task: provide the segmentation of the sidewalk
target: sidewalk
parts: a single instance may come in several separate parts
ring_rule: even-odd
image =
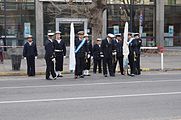
[[[141,57],[141,67],[143,71],[156,71],[160,70],[161,66],[160,59],[160,54],[142,54]],[[5,59],[4,62],[4,64],[0,64],[0,76],[11,76],[22,75],[26,75],[26,60],[22,59],[21,63],[21,67],[20,71],[12,71],[11,59]],[[164,70],[181,70],[181,55],[165,55],[164,58]],[[36,73],[37,75],[41,75],[45,74],[46,64],[45,65],[45,60],[42,58],[36,60]],[[69,60],[67,57],[64,61],[64,73],[69,73]]]

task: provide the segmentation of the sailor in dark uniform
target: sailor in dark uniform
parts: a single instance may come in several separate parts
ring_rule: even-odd
[[[52,76],[54,81],[55,79],[56,81],[56,75],[54,66],[55,60],[55,55],[54,51],[53,38],[54,33],[48,33],[48,39],[45,43],[45,54],[46,68],[46,79],[48,80],[52,80],[50,77],[50,73]]]
[[[103,55],[101,49],[101,43],[102,39],[101,38],[97,38],[97,42],[96,43],[93,47],[92,51],[93,55],[94,66],[93,67],[93,73],[95,73],[96,75],[97,69],[97,65],[98,67],[98,72],[101,73],[102,73],[102,69],[101,64],[102,66],[102,61]]]
[[[135,58],[134,45],[134,38],[132,37],[132,33],[128,33],[128,39],[129,53],[128,57],[130,69],[130,73],[128,73],[128,75],[133,76],[135,75]]]
[[[61,33],[60,31],[56,31],[55,35],[56,34],[55,38],[56,37],[54,41],[53,40],[54,45],[55,59],[55,68],[57,76],[58,77],[63,77],[61,72],[63,71],[63,64],[64,58],[66,55],[66,47],[65,43],[61,38]]]
[[[135,38],[134,43],[134,49],[136,61],[135,64],[136,69],[135,72],[136,75],[140,75],[141,74],[140,65],[140,56],[141,50],[140,49],[142,45],[142,41],[140,37],[140,34],[139,33],[135,33],[134,36],[134,40]]]
[[[116,60],[114,64],[114,73],[116,71],[117,63],[119,63],[119,66],[121,74],[124,75],[123,71],[124,73],[123,64],[123,39],[121,34],[116,34],[115,36],[116,38],[115,39],[116,53]]]
[[[24,60],[25,58],[27,61],[27,75],[30,76],[35,76],[35,57],[36,59],[38,54],[37,53],[37,48],[35,42],[33,42],[32,35],[30,35],[26,38],[29,40],[25,43],[23,51]]]
[[[107,67],[108,65],[108,69],[110,76],[114,77],[115,75],[113,71],[113,69],[112,58],[113,58],[112,54],[114,46],[114,44],[112,40],[114,39],[114,35],[112,34],[108,34],[106,39],[102,40],[101,47],[104,57],[103,60],[103,74],[106,78],[107,76]]]
[[[84,37],[86,41],[87,53],[86,51],[85,58],[85,64],[84,75],[86,76],[90,76],[89,72],[91,64],[92,50],[92,44],[90,40],[89,41],[89,37],[88,34],[85,34]]]
[[[84,31],[79,31],[78,34],[78,38],[75,39],[75,56],[76,60],[75,71],[75,79],[79,78],[77,77],[84,78],[83,71],[85,67],[85,55],[87,51],[86,42],[86,40],[84,38]]]

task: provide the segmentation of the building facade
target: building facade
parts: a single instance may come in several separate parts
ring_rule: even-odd
[[[181,46],[181,0],[111,0],[108,2],[108,6],[104,13],[103,18],[103,38],[108,33],[123,33],[124,25],[127,20],[129,23],[129,31],[133,32],[137,32],[141,33],[143,40],[143,46],[154,46],[158,45],[171,46]],[[91,35],[91,27],[89,24],[88,19],[81,16],[76,17],[71,13],[71,9],[66,9],[60,14],[56,14],[56,8],[54,8],[48,0],[0,0],[0,36],[5,40],[5,44],[9,46],[15,45],[20,46],[24,44],[26,36],[29,34],[32,34],[38,46],[44,46],[43,45],[44,41],[46,38],[47,32],[53,32],[57,30],[61,31],[68,45],[69,43],[70,22],[75,22],[75,32],[82,30],[86,31],[87,33]],[[64,6],[64,0],[53,0],[60,6]],[[91,2],[90,0],[86,2]],[[40,47],[41,51],[42,47]]]

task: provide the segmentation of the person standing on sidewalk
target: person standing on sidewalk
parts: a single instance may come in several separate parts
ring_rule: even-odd
[[[89,41],[89,37],[88,34],[85,34],[84,37],[86,41],[87,53],[86,51],[85,60],[85,66],[84,75],[86,76],[90,76],[89,70],[90,70],[91,63],[92,51],[92,44],[90,40]]]
[[[101,38],[97,38],[97,42],[96,43],[93,47],[92,52],[93,50],[93,58],[94,64],[93,69],[93,73],[96,74],[97,70],[97,65],[98,67],[98,72],[101,73],[102,73],[102,68],[101,64],[102,66],[102,61],[103,55],[101,51],[101,43],[102,39]]]
[[[61,71],[63,71],[63,62],[64,58],[66,55],[66,47],[65,43],[61,38],[61,32],[60,31],[56,31],[55,35],[56,34],[55,38],[56,37],[54,41],[53,40],[54,45],[55,59],[56,60],[55,67],[56,73],[58,78],[59,77],[63,77]]]
[[[52,76],[54,81],[55,80],[56,80],[57,77],[56,76],[54,65],[55,59],[54,47],[53,43],[53,39],[54,33],[48,33],[48,39],[45,44],[45,54],[46,68],[46,80],[52,80],[50,77],[50,73]]]
[[[112,34],[108,34],[106,38],[107,39],[102,40],[101,46],[101,50],[102,50],[104,56],[103,61],[103,74],[106,78],[107,76],[107,67],[108,65],[108,70],[111,77],[114,77],[115,75],[113,69],[113,62],[112,64],[113,57],[112,53],[114,48],[114,42],[113,44],[114,35]]]
[[[86,40],[84,38],[84,31],[79,31],[78,33],[78,37],[79,38],[75,39],[75,56],[76,60],[75,71],[75,77],[73,78],[77,79],[78,77],[83,78],[84,78],[83,71],[85,67],[85,55],[87,51],[86,42]]]
[[[0,39],[0,63],[3,64],[4,59],[3,50],[4,52],[3,47],[1,47],[2,46],[4,46],[3,40],[1,39]]]
[[[141,52],[142,40],[140,37],[140,34],[139,33],[135,33],[134,35],[134,39],[136,40],[133,41],[134,45],[135,59],[136,59],[135,64],[135,75],[140,75],[141,74],[140,65],[140,56]]]
[[[30,35],[26,38],[29,40],[25,43],[23,51],[23,56],[25,60],[26,58],[27,62],[27,75],[30,76],[35,76],[35,59],[37,59],[37,54],[38,56],[37,51],[37,49],[36,44],[37,43],[33,42],[32,35]]]
[[[124,75],[123,62],[123,41],[122,36],[123,35],[119,34],[114,35],[116,36],[115,42],[116,50],[116,54],[117,52],[116,56],[116,60],[114,64],[114,73],[116,71],[117,63],[119,63],[119,66],[121,74]]]

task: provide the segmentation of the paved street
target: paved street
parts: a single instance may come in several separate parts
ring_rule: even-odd
[[[109,77],[105,78],[101,75],[93,75],[84,79],[73,80],[73,75],[68,74],[61,78],[55,81],[48,81],[44,79],[44,76],[39,76],[27,78],[26,76],[18,77],[0,77],[0,120],[181,120],[181,71],[169,72],[143,72],[142,76],[131,77],[125,76],[121,76],[117,74],[115,78]]]

